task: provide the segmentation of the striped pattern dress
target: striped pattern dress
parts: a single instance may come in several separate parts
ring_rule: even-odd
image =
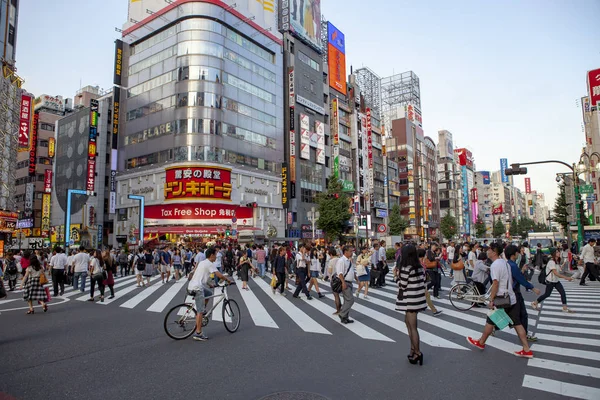
[[[427,309],[425,291],[425,272],[422,266],[419,265],[416,269],[409,266],[403,267],[400,270],[398,285],[399,287],[399,292],[396,303],[396,311],[407,311],[418,312]]]

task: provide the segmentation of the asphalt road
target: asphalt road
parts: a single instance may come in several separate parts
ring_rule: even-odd
[[[382,306],[383,302],[394,304],[387,291],[371,291],[371,301],[357,300],[363,313],[353,312],[351,316],[357,321],[355,332],[335,321],[327,311],[334,305],[332,299],[312,300],[316,305],[288,296],[290,303],[330,333],[305,332],[256,281],[250,281],[251,292],[278,327],[263,327],[264,315],[249,312],[248,303],[255,311],[258,307],[236,288],[231,288],[230,295],[240,303],[242,318],[240,329],[234,334],[228,333],[220,321],[211,321],[205,331],[210,338],[208,342],[174,341],[165,335],[162,324],[166,310],[184,299],[184,292],[178,292],[162,313],[146,311],[156,300],[149,296],[138,307],[124,308],[119,305],[139,293],[133,290],[119,298],[119,291],[127,287],[117,288],[117,301],[104,305],[77,300],[79,295],[70,296],[68,301],[52,306],[46,314],[38,308],[34,315],[25,315],[22,301],[0,304],[0,353],[3,367],[0,371],[0,399],[191,399],[358,399],[508,399],[549,400],[571,398],[594,398],[599,386],[600,357],[597,336],[586,331],[559,333],[567,337],[576,336],[592,344],[585,353],[573,355],[581,346],[545,340],[537,343],[558,349],[573,348],[570,354],[553,354],[551,350],[536,352],[536,356],[572,363],[593,372],[585,376],[528,366],[528,360],[516,358],[508,352],[520,349],[515,335],[501,331],[493,348],[490,344],[483,352],[468,346],[462,330],[481,331],[484,315],[476,311],[462,313],[443,303],[447,293],[435,304],[446,312],[436,319],[428,312],[422,316],[420,327],[435,345],[422,344],[425,362],[423,366],[410,365],[405,358],[410,346],[407,335],[399,331],[393,321],[403,322],[403,315]],[[549,388],[558,380],[586,388],[580,397],[571,397],[572,392],[560,393],[524,387],[524,376],[541,377]],[[597,332],[600,321],[592,318],[599,304],[594,303],[589,314]],[[599,286],[589,288],[589,298],[598,299]],[[155,296],[169,290],[169,284],[156,289]],[[567,323],[562,326],[594,327]],[[442,286],[450,286],[446,279]]]

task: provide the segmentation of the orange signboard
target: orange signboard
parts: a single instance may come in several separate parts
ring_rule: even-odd
[[[164,200],[187,199],[212,199],[231,200],[232,185],[231,184],[231,169],[212,166],[178,166],[166,168],[166,176],[164,190]]]
[[[329,79],[330,87],[345,95],[347,94],[346,79],[346,66],[345,55],[339,50],[330,43],[328,45],[328,63]]]

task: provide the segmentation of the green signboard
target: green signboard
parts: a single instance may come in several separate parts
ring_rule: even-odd
[[[352,181],[343,180],[342,183],[344,192],[354,192],[354,185]]]
[[[587,185],[582,185],[578,188],[580,189],[580,194],[593,194],[594,192],[593,186],[590,184],[585,184]]]

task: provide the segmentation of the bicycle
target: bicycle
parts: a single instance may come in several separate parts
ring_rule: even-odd
[[[491,286],[485,294],[481,294],[473,282],[469,280],[468,282],[457,282],[450,290],[449,295],[449,299],[452,305],[457,309],[462,311],[466,311],[472,308],[477,304],[485,304],[490,294]]]
[[[195,302],[178,304],[170,309],[166,315],[164,321],[164,329],[168,336],[175,340],[182,340],[191,336],[195,332],[197,311],[195,307]],[[223,301],[222,316],[223,322],[227,331],[233,333],[237,331],[239,327],[241,318],[240,309],[236,301],[229,298],[226,288],[230,285],[235,285],[235,282],[225,282],[217,284],[221,289],[221,293],[204,298],[207,299],[214,298],[213,305],[209,310],[205,311],[202,320],[202,327],[207,326],[209,322],[213,312],[218,305]],[[194,296],[194,293],[187,291],[188,295]]]

